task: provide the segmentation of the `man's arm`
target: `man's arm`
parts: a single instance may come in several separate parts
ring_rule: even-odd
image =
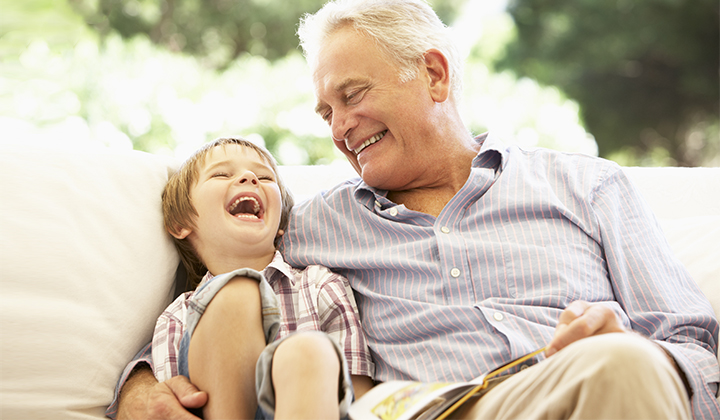
[[[199,420],[199,418],[190,413],[186,408],[201,408],[207,401],[207,394],[200,391],[183,376],[177,376],[163,382],[158,382],[155,378],[151,369],[144,364],[137,367],[130,375],[120,391],[119,397],[117,418],[121,420],[132,419],[162,419]]]

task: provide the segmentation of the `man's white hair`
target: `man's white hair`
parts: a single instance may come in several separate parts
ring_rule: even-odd
[[[301,19],[298,31],[301,47],[310,66],[314,69],[318,64],[318,54],[326,39],[339,29],[348,25],[374,39],[378,46],[398,67],[401,81],[406,82],[418,76],[419,66],[423,61],[425,52],[432,48],[441,51],[448,61],[451,91],[454,99],[458,100],[462,90],[462,78],[463,60],[451,36],[449,28],[443,24],[431,7],[422,0],[337,0],[326,3],[316,14],[307,14]]]

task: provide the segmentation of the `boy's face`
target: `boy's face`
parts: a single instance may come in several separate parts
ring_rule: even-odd
[[[265,159],[253,149],[232,144],[216,147],[209,151],[204,163],[198,169],[198,178],[196,184],[190,189],[190,198],[198,214],[194,228],[184,229],[180,232],[181,237],[187,237],[202,260],[211,272],[215,275],[241,267],[233,266],[236,261],[266,259],[265,265],[271,261],[275,250],[273,241],[278,233],[282,205],[277,176]]]

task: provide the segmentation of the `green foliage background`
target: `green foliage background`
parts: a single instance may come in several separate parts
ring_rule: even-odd
[[[5,142],[31,141],[66,147],[102,147],[129,148],[184,157],[202,143],[220,135],[237,134],[260,140],[285,164],[317,164],[343,158],[333,149],[326,125],[313,114],[312,83],[294,35],[299,17],[320,7],[324,0],[26,0],[0,0],[0,124]],[[616,0],[608,2],[589,0],[513,0],[505,12],[487,12],[492,0],[438,0],[431,2],[445,22],[451,23],[468,54],[462,110],[468,126],[477,133],[490,129],[508,142],[600,155],[628,165],[720,165],[718,61],[718,3],[713,0]]]
[[[498,68],[511,69],[521,76],[530,77],[544,84],[557,86],[578,103],[587,129],[595,135],[601,156],[625,155],[629,160],[660,154],[675,164],[692,166],[701,164],[708,153],[717,155],[719,146],[718,138],[720,42],[719,26],[720,4],[717,0],[625,0],[607,1],[585,0],[511,0],[508,10],[516,23],[517,35],[508,47],[507,54],[499,62]]]

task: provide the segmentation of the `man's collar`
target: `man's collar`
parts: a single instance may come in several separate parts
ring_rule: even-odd
[[[481,145],[480,150],[473,161],[473,167],[478,167],[493,168],[502,171],[507,163],[508,156],[504,143],[488,132],[475,136],[475,141]]]
[[[475,137],[474,140],[481,146],[479,152],[473,160],[472,165],[475,168],[494,168],[496,173],[504,168],[507,162],[507,153],[505,145],[498,139],[490,134],[488,131]],[[387,200],[379,199],[387,197],[387,190],[380,190],[370,186],[360,179],[357,187],[353,193],[357,201],[365,205],[368,209],[372,210],[376,203],[382,204]]]

